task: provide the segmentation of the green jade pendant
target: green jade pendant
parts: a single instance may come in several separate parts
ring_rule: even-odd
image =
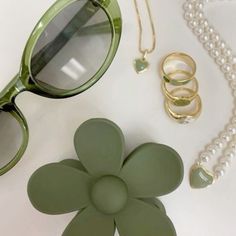
[[[148,70],[150,64],[149,63],[145,58],[141,58],[139,59],[135,59],[134,64],[135,71],[139,74],[143,73],[143,72],[147,71],[147,68]]]
[[[192,188],[199,189],[205,188],[213,184],[214,182],[214,178],[212,174],[208,172],[205,168],[199,165],[195,165],[192,169],[190,175],[190,184]]]
[[[143,72],[147,71],[150,65],[148,61],[146,59],[148,53],[149,52],[145,51],[142,56],[142,58],[139,58],[135,59],[134,64],[135,71],[139,74],[143,73]]]

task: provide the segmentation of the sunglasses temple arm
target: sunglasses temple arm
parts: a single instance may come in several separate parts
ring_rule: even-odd
[[[31,70],[32,74],[37,75],[51,60],[65,45],[78,31],[81,27],[83,27],[100,8],[95,6],[89,1],[89,2],[85,4],[77,14],[72,19],[58,35],[56,38],[40,50],[32,59],[31,66]]]

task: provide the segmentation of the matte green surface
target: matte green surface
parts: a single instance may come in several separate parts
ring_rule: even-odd
[[[124,138],[122,132],[118,126],[112,122],[105,119],[91,119],[82,124],[76,132],[74,140],[75,147],[79,158],[83,164],[90,174],[98,176],[105,175],[116,175],[119,173],[124,157]]]
[[[71,212],[81,209],[89,205],[89,185],[91,180],[89,176],[85,173],[78,170],[72,167],[69,167],[62,164],[54,163],[42,167],[35,172],[32,176],[28,184],[28,194],[32,204],[35,208],[44,213],[51,214],[59,214]]]
[[[146,198],[164,195],[169,193],[175,190],[180,184],[182,182],[184,170],[182,161],[178,153],[170,147],[160,144],[151,143],[147,143],[137,148],[134,152],[130,154],[124,165],[120,175],[123,180],[127,183],[130,194],[134,197],[142,198]]]
[[[15,104],[15,99],[17,95],[24,91],[30,91],[43,96],[51,98],[64,98],[76,95],[85,91],[97,82],[107,70],[113,59],[117,51],[121,36],[122,26],[121,13],[117,0],[88,0],[87,7],[82,10],[91,10],[97,8],[102,8],[105,12],[107,14],[112,32],[112,38],[110,50],[105,61],[102,66],[92,78],[85,84],[73,90],[66,90],[56,89],[51,86],[46,86],[38,82],[32,78],[31,69],[32,54],[37,41],[46,28],[50,21],[66,7],[77,0],[58,0],[44,15],[39,21],[28,40],[24,51],[19,72],[6,87],[3,91],[0,92],[0,110],[7,111],[9,106],[13,107],[10,112],[15,113],[22,128],[24,140],[20,149],[14,158],[12,156],[12,161],[0,170],[0,175],[5,173],[15,166],[22,156],[28,144],[28,129],[26,121],[24,117]],[[101,24],[97,27],[104,32],[105,28]]]
[[[29,197],[32,203],[39,211],[51,214],[65,213],[81,209],[81,210],[68,226],[62,236],[113,236],[115,231],[115,225],[121,236],[176,236],[176,232],[172,223],[166,214],[165,208],[161,201],[153,197],[156,195],[162,195],[170,192],[177,188],[181,182],[183,177],[183,166],[180,156],[171,148],[162,144],[148,143],[139,147],[132,152],[122,167],[124,148],[124,139],[121,130],[111,121],[104,119],[92,119],[82,124],[76,132],[75,139],[75,146],[80,157],[80,161],[72,159],[65,160],[59,163],[47,165],[36,171],[31,178],[28,185],[28,191]],[[108,175],[109,168],[118,175]]]
[[[196,167],[192,168],[190,175],[190,184],[192,188],[196,188],[197,189],[201,188],[205,188],[213,184],[214,180],[213,176],[208,173],[203,167],[199,166],[200,167]]]
[[[154,205],[159,208],[162,212],[166,214],[166,210],[164,205],[159,199],[155,198],[146,198],[142,199],[139,199],[147,203],[152,205],[152,206]]]
[[[128,198],[128,190],[126,185],[120,178],[113,176],[105,176],[103,177],[98,179],[94,185],[93,186],[91,192],[91,199],[96,209],[105,214],[115,214],[122,210],[126,205]]]
[[[60,162],[60,164],[61,164],[75,168],[82,171],[87,172],[87,171],[80,161],[73,159],[67,159]]]
[[[138,200],[133,199],[128,202],[127,207],[115,217],[115,220],[120,236],[175,236],[176,234],[174,227],[172,223],[165,213],[164,213],[156,207]]]
[[[88,208],[79,213],[78,214],[68,226],[64,232],[62,236],[113,236],[115,231],[115,226],[113,217],[106,216],[99,213],[92,207],[88,207]]]

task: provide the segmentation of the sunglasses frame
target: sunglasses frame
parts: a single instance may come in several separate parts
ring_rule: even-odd
[[[122,22],[120,9],[117,0],[87,0],[88,5],[99,7],[105,12],[110,22],[112,38],[111,39],[111,45],[107,56],[103,64],[94,76],[87,82],[83,85],[75,89],[70,90],[54,89],[42,85],[34,79],[31,73],[31,62],[33,51],[38,40],[50,22],[64,9],[71,4],[79,0],[59,0],[55,3],[54,3],[42,17],[36,25],[27,42],[22,58],[19,72],[5,88],[0,93],[0,112],[10,112],[12,116],[14,116],[21,126],[23,137],[22,145],[13,159],[6,165],[0,169],[0,175],[4,174],[14,167],[22,157],[27,147],[29,138],[29,132],[27,122],[24,116],[14,102],[17,95],[24,91],[29,91],[42,96],[50,98],[67,98],[81,93],[93,86],[103,75],[108,69],[114,58],[118,48],[121,36],[122,28]]]

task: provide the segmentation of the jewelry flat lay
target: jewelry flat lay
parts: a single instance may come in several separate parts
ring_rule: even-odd
[[[151,27],[152,31],[152,46],[150,49],[146,48],[143,48],[142,44],[144,35],[143,34],[143,29],[141,17],[139,7],[137,0],[134,0],[135,8],[138,22],[139,32],[139,51],[142,55],[141,58],[139,58],[135,59],[134,64],[135,71],[139,74],[144,72],[148,69],[150,65],[147,59],[148,54],[150,54],[155,51],[156,45],[156,35],[155,28],[151,11],[149,0],[145,0],[145,2],[147,9],[149,17]]]
[[[5,173],[15,166],[25,152],[28,143],[29,133],[27,123],[23,115],[15,103],[15,97],[24,91],[30,91],[39,95],[50,98],[65,98],[73,96],[83,92],[91,87],[99,80],[109,67],[117,51],[121,35],[121,30],[122,26],[120,10],[116,0],[110,1],[95,1],[87,0],[83,1],[65,0],[59,0],[50,8],[37,24],[27,43],[23,54],[20,71],[0,94],[0,102],[1,140],[3,136],[5,141],[1,143],[0,175]],[[17,147],[11,148],[12,143],[18,143]],[[91,57],[91,53],[96,54]]]
[[[236,55],[208,20],[212,17],[226,33],[235,18],[236,3],[227,5],[225,0],[192,0],[178,1],[132,0],[56,0],[51,6],[51,0],[39,1],[3,1],[0,10],[0,22],[2,33],[0,40],[0,124],[0,195],[1,235],[6,236],[179,236],[236,236],[235,219],[236,186],[232,177],[222,184],[218,183],[236,157]],[[38,22],[24,45],[24,41],[29,28],[44,8],[48,9]],[[187,27],[189,27],[215,63],[208,64],[208,58]],[[216,127],[226,123],[225,118],[233,106],[232,116],[219,134]],[[14,67],[23,49],[23,54],[19,63],[19,70],[15,71]],[[236,31],[232,30],[227,37],[236,41]],[[230,91],[233,95],[233,99],[228,93],[225,79],[229,82]],[[192,189],[205,189],[211,186],[215,188],[199,192]],[[217,135],[208,145],[208,137]],[[133,79],[147,75],[148,79]]]
[[[184,53],[175,52],[165,57],[161,65],[161,74],[163,79],[162,84],[162,90],[165,97],[165,109],[168,115],[174,120],[181,124],[187,124],[195,120],[200,116],[202,109],[202,104],[200,96],[198,95],[199,87],[198,82],[195,76],[196,72],[196,63],[191,57]],[[183,107],[185,109],[179,109]]]
[[[184,16],[189,26],[212,58],[219,67],[228,81],[233,93],[234,99],[236,96],[236,58],[231,49],[222,38],[219,33],[209,22],[204,13],[205,4],[209,2],[213,3],[214,1],[187,0],[184,5],[184,9],[185,11]],[[190,175],[190,183],[193,188],[203,188],[213,184],[225,174],[226,170],[230,165],[236,154],[236,107],[234,107],[234,113],[232,117],[224,130],[201,152],[192,169]],[[206,163],[210,162],[212,158],[216,157],[220,153],[220,157],[214,161],[217,162],[212,171],[210,171],[205,167]]]

